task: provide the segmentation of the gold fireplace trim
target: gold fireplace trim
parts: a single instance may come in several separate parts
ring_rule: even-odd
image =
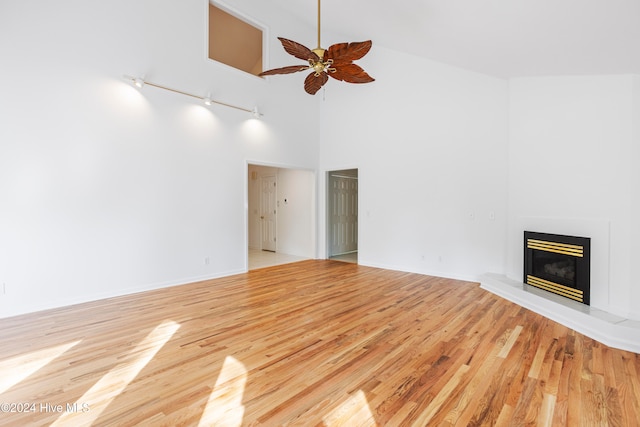
[[[536,276],[527,275],[527,284],[552,292],[557,294],[580,302],[584,302],[583,291],[565,286],[549,281],[535,277]]]
[[[567,255],[577,257],[583,257],[583,246],[555,242],[533,239],[527,239],[527,248]]]

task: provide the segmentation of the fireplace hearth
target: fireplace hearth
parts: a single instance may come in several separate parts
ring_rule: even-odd
[[[524,231],[524,283],[562,296],[590,306],[590,238]]]

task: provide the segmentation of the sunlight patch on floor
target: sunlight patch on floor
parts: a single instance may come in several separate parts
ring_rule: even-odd
[[[369,427],[377,425],[368,403],[365,393],[361,389],[347,399],[342,405],[333,410],[322,419],[327,427],[337,426],[364,426]]]
[[[135,355],[133,361],[124,362],[116,366],[106,374],[80,398],[76,401],[77,407],[84,410],[66,412],[51,425],[89,425],[93,423],[113,400],[117,397],[138,374],[153,358],[160,349],[165,345],[181,325],[172,321],[165,321],[148,334],[143,341],[138,344],[129,355]]]
[[[247,376],[247,371],[244,365],[236,359],[228,355],[224,362],[221,370],[199,423],[199,426],[212,426],[237,427],[242,425],[244,410],[242,403]]]
[[[16,356],[12,358],[0,361],[0,394],[22,381],[40,369],[71,348],[82,342],[80,340],[69,343],[28,353],[28,354]]]

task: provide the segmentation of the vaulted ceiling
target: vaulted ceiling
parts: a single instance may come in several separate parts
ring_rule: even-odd
[[[505,78],[523,76],[640,73],[640,0],[375,0],[322,0],[322,17],[323,47],[339,42],[372,39],[375,46],[382,46],[487,74]],[[277,7],[285,9],[299,19],[316,28],[317,0],[269,0]],[[328,40],[324,33],[344,35],[344,40]],[[310,35],[308,43],[315,40],[315,33]]]

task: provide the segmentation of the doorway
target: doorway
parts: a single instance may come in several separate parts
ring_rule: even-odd
[[[316,229],[315,200],[316,176],[315,171],[247,163],[248,178],[247,183],[247,270],[282,264],[316,257]]]
[[[328,212],[327,216],[328,244],[328,258],[338,260],[357,263],[358,245],[358,169],[347,169],[328,172],[328,181],[327,204]]]

